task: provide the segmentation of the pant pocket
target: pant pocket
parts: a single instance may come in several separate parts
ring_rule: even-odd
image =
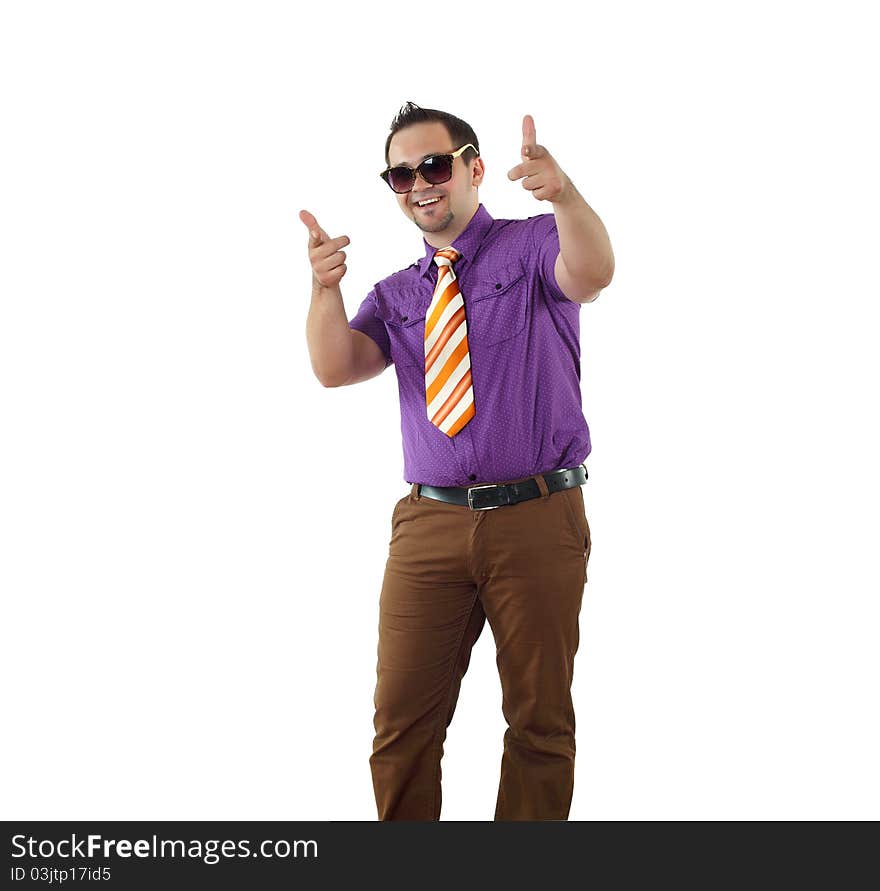
[[[391,528],[393,532],[401,507],[408,501],[410,495],[409,493],[404,496],[396,503],[392,513],[391,522]]]
[[[588,522],[584,516],[586,531],[584,538],[584,584],[587,584],[587,570],[591,549],[591,535]]]
[[[580,487],[573,487],[558,492],[550,497],[560,497],[565,503],[565,508],[573,531],[579,540],[590,537],[586,520],[582,493]]]

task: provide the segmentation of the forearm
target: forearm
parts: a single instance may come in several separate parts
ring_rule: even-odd
[[[322,385],[332,387],[341,385],[350,377],[353,364],[353,340],[339,286],[325,287],[313,280],[312,297],[306,323],[306,335],[313,371]]]
[[[608,234],[601,220],[569,180],[565,194],[552,203],[559,237],[561,257],[565,267],[571,277],[579,282],[585,290],[602,289],[610,283],[614,270],[614,258]]]

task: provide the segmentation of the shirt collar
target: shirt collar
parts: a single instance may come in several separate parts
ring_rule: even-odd
[[[493,219],[485,208],[483,204],[479,203],[477,210],[462,233],[453,241],[452,246],[460,253],[460,260],[456,263],[472,260],[482,241],[491,227]],[[438,249],[423,239],[425,246],[425,253],[419,262],[420,276],[425,277],[430,269],[435,255]]]

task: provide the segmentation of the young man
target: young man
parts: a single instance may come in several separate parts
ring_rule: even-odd
[[[347,235],[331,239],[307,210],[299,216],[308,229],[314,290],[306,330],[313,370],[324,387],[364,382],[394,363],[399,385],[405,480],[413,487],[393,508],[389,554],[381,591],[373,753],[370,762],[379,820],[439,820],[441,805],[441,757],[471,650],[488,618],[495,640],[507,724],[495,820],[566,820],[572,803],[575,751],[575,718],[570,691],[579,636],[578,621],[591,544],[582,491],[591,438],[580,404],[579,305],[593,301],[613,277],[614,258],[605,228],[546,149],[536,142],[532,116],[523,118],[522,162],[507,173],[554,211],[522,220],[493,219],[477,198],[485,169],[473,128],[453,115],[407,103],[391,124],[382,175],[403,212],[423,232],[424,255],[416,263],[376,283],[349,322],[338,283],[345,274]]]

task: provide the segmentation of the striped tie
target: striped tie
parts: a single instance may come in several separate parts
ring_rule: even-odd
[[[430,421],[449,437],[455,436],[475,414],[471,372],[464,304],[452,266],[461,256],[452,246],[437,251],[433,259],[438,267],[438,277],[431,303],[427,313],[425,327],[425,361],[427,414]]]

